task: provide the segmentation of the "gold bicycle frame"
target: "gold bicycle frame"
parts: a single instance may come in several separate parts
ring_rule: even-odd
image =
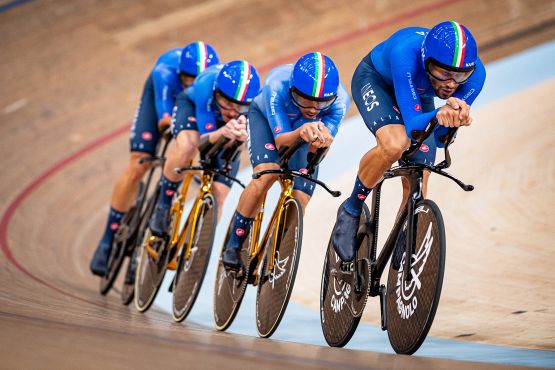
[[[281,226],[283,212],[281,212],[286,202],[293,197],[293,177],[280,175],[279,180],[281,188],[281,193],[269,224],[265,232],[261,242],[259,240],[263,218],[266,196],[264,196],[260,210],[253,222],[251,243],[249,247],[249,261],[256,259],[256,266],[252,273],[254,280],[253,285],[257,286],[259,279],[259,268],[263,258],[262,246],[266,244],[270,236],[274,235],[272,242],[271,251],[266,251],[269,255],[269,270],[273,271],[275,260],[275,254]],[[270,228],[274,223],[276,226],[272,233]]]
[[[180,192],[177,198],[173,201],[172,206],[170,209],[170,217],[173,217],[174,226],[171,234],[172,234],[169,245],[170,247],[174,245],[178,238],[179,226],[185,203],[188,191],[193,174],[188,172],[185,176]],[[152,243],[158,239],[157,237],[152,235],[147,241],[145,246],[147,252],[152,259],[158,260],[160,254],[152,247]],[[174,259],[168,263],[168,268],[171,263]]]

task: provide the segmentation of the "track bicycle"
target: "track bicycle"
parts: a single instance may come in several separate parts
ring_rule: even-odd
[[[134,204],[130,210],[126,213],[121,222],[119,227],[114,236],[111,252],[108,261],[108,273],[100,279],[100,293],[105,295],[109,292],[113,285],[123,264],[125,257],[129,257],[121,292],[122,304],[127,305],[132,301],[134,290],[133,288],[139,247],[143,237],[148,221],[156,203],[159,187],[157,183],[152,187],[152,179],[159,168],[162,168],[165,160],[165,154],[172,137],[170,130],[168,128],[163,134],[156,150],[156,155],[148,157],[144,157],[139,160],[140,164],[150,163],[151,167],[146,180],[141,181],[138,193]]]
[[[466,191],[472,191],[475,187],[466,184],[444,171],[452,163],[448,149],[458,129],[449,129],[448,133],[439,139],[444,144],[445,160],[437,165],[416,164],[410,161],[411,156],[418,150],[426,138],[433,133],[438,121],[434,118],[423,131],[412,131],[416,140],[403,155],[399,165],[385,172],[384,179],[373,189],[372,212],[364,205],[356,238],[357,252],[354,261],[344,263],[335,252],[330,238],[325,259],[321,283],[320,302],[321,324],[325,339],[330,346],[341,347],[348,343],[357,328],[368,297],[380,296],[381,320],[381,330],[387,330],[390,343],[396,353],[411,354],[418,350],[429,332],[438,306],[443,282],[446,245],[444,222],[438,206],[431,199],[424,199],[422,192],[423,172],[428,171],[449,178]],[[385,179],[404,176],[409,182],[409,196],[377,258],[377,247],[381,188]],[[390,260],[387,285],[380,284],[381,276]]]
[[[228,175],[230,164],[239,154],[238,149],[241,143],[236,143],[226,147],[229,139],[222,137],[215,144],[205,141],[199,146],[200,158],[199,165],[175,169],[176,173],[186,172],[181,189],[175,197],[170,210],[168,232],[164,238],[152,235],[149,228],[145,234],[135,279],[135,306],[141,312],[145,312],[152,304],[159,290],[166,270],[177,270],[169,290],[173,292],[172,315],[174,320],[179,322],[185,319],[193,305],[200,290],[210,256],[217,220],[217,203],[212,192],[213,177],[218,174],[230,179],[244,187],[240,181]],[[194,172],[202,172],[199,192],[183,227],[180,228],[188,190]],[[216,160],[220,152],[224,161],[223,168],[218,168]]]
[[[340,196],[340,192],[330,190],[327,185],[311,176],[328,149],[319,149],[314,153],[309,153],[307,171],[296,171],[288,169],[288,162],[293,154],[307,142],[300,140],[288,148],[283,146],[280,151],[280,169],[257,172],[252,175],[254,179],[270,174],[278,174],[281,191],[278,201],[267,228],[261,240],[260,239],[266,196],[264,198],[259,212],[255,218],[249,234],[241,247],[241,269],[235,270],[225,267],[222,261],[222,256],[230,236],[233,220],[230,222],[220,254],[216,275],[214,294],[214,319],[216,328],[221,331],[226,330],[232,323],[239,309],[248,283],[258,287],[256,303],[256,322],[259,336],[267,338],[271,336],[278,326],[286,309],[293,287],[301,252],[303,217],[301,204],[293,195],[294,178],[298,177],[321,186],[335,197]]]

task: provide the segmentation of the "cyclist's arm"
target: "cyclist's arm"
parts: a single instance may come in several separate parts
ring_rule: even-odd
[[[173,92],[170,87],[170,73],[167,69],[163,68],[154,68],[152,75],[154,87],[155,100],[155,104],[157,115],[159,120],[166,117],[170,117],[173,109],[174,103],[174,99]]]
[[[215,115],[211,108],[212,103],[211,102],[213,90],[211,85],[209,86],[199,86],[195,82],[195,98],[194,96],[198,131],[201,137],[207,137],[211,143],[215,143],[221,136],[221,132],[217,127],[217,123]]]
[[[453,95],[453,97],[460,99],[464,101],[470,106],[475,100],[481,91],[483,87],[485,81],[486,73],[485,68],[482,62],[479,59],[476,65],[476,69],[468,81],[464,84],[459,86],[457,90]],[[438,139],[448,133],[449,128],[442,126],[435,129],[434,135],[435,133],[437,147],[442,148],[444,145]]]
[[[416,79],[418,64],[414,61],[402,54],[402,50],[392,52],[392,63],[391,68],[395,94],[397,102],[403,118],[407,135],[411,140],[415,140],[410,133],[414,130],[419,130],[424,129],[428,122],[435,116],[439,109],[426,113],[422,113],[422,103],[414,85],[414,79]]]
[[[350,101],[350,97],[345,89],[341,83],[338,89],[338,96],[336,100],[330,108],[323,113],[321,120],[328,130],[333,137],[337,134],[339,126],[344,118],[349,107]]]
[[[300,136],[299,129],[295,130],[292,129],[290,121],[285,108],[285,100],[280,91],[272,90],[270,86],[265,86],[263,93],[265,108],[268,122],[273,133],[276,146],[279,148],[284,145],[289,146],[296,142]]]

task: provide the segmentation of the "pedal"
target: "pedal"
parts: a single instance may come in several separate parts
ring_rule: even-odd
[[[338,280],[340,280],[352,285],[354,279],[353,272],[349,271],[342,271],[335,269],[337,268],[332,268],[330,272],[330,275]]]
[[[156,249],[153,248],[153,244],[160,241],[159,240],[156,236],[151,236],[146,242],[145,248],[147,252],[152,259],[158,262],[159,254]]]
[[[169,270],[175,271],[176,270],[178,265],[177,260],[177,256],[175,256],[172,260],[168,262],[167,267],[168,271]]]
[[[381,327],[382,331],[388,330],[387,329],[387,317],[386,296],[386,289],[385,285],[382,284],[379,289],[380,302],[381,314]]]

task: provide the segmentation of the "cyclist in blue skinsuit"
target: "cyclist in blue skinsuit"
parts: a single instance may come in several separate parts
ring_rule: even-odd
[[[418,163],[434,164],[436,148],[441,145],[437,140],[451,127],[469,126],[472,122],[470,107],[482,89],[485,79],[485,68],[478,56],[475,40],[468,29],[456,22],[441,22],[430,30],[416,27],[403,29],[395,33],[388,39],[375,47],[361,62],[353,75],[352,86],[353,98],[368,129],[376,136],[377,146],[364,155],[360,162],[358,174],[351,196],[340,206],[332,239],[334,249],[343,261],[351,261],[356,255],[355,237],[363,204],[372,189],[383,177],[386,170],[399,159],[411,143],[413,130],[422,130],[432,118],[436,117],[439,123],[433,135],[426,140],[412,160]],[[445,105],[436,109],[433,100],[435,96],[447,100]],[[408,196],[408,183],[403,179],[403,200]],[[429,172],[425,171],[423,193],[425,197]]]
[[[155,236],[164,236],[168,228],[168,218],[173,196],[183,179],[184,174],[176,174],[173,169],[187,166],[193,158],[199,146],[199,140],[208,140],[214,144],[222,135],[232,140],[243,142],[247,139],[246,124],[245,116],[253,99],[258,93],[260,89],[260,79],[254,66],[243,60],[239,60],[213,66],[207,69],[196,78],[195,82],[178,96],[172,118],[172,131],[176,145],[169,150],[161,179],[161,192],[156,206],[150,221],[150,229]],[[230,180],[217,174],[214,179],[213,188],[214,194],[218,203],[218,217],[223,207],[223,204],[232,184]],[[232,165],[231,176],[235,176],[239,165],[239,157]]]
[[[175,98],[184,88],[190,85],[198,74],[210,66],[218,63],[218,57],[214,49],[209,45],[203,42],[195,42],[187,45],[182,49],[177,48],[168,51],[160,56],[145,83],[140,103],[137,109],[131,130],[130,139],[130,161],[127,169],[117,180],[112,193],[111,205],[104,233],[95,252],[89,267],[94,275],[105,276],[107,270],[107,264],[113,238],[125,213],[131,208],[136,197],[140,181],[150,167],[149,163],[139,164],[141,158],[154,155],[162,131],[169,126]]]
[[[278,147],[292,145],[300,138],[308,142],[295,153],[289,162],[289,168],[301,171],[307,167],[307,153],[318,148],[326,148],[330,146],[347,111],[350,99],[344,87],[340,83],[336,66],[330,58],[318,52],[303,55],[294,65],[289,64],[275,68],[268,74],[261,93],[255,99],[249,112],[248,126],[249,138],[249,151],[252,165],[255,172],[272,169],[279,169]],[[227,267],[235,269],[240,268],[240,247],[247,236],[254,218],[258,212],[264,196],[273,183],[277,180],[277,175],[267,175],[251,181],[242,194],[236,211],[233,218],[232,232],[223,255],[223,262]],[[314,190],[314,184],[297,177],[294,182],[294,196],[299,200],[304,211]],[[317,171],[312,175],[317,178]]]

